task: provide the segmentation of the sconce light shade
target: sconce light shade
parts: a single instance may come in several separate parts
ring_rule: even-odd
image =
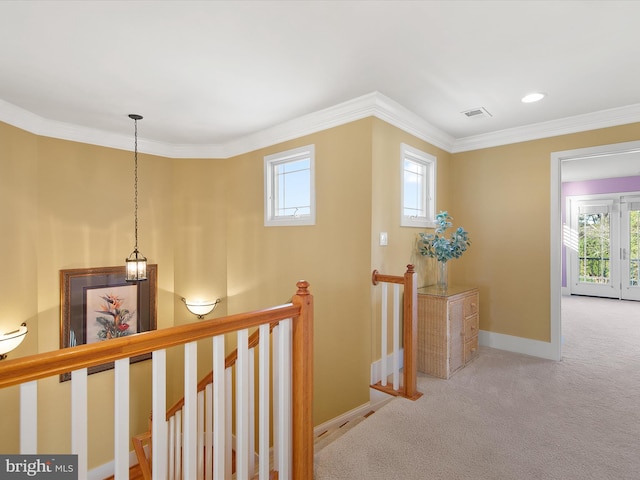
[[[145,280],[147,279],[147,260],[136,248],[126,260],[126,282],[135,282]]]
[[[183,298],[181,299],[185,304],[188,310],[195,315],[200,319],[203,319],[205,315],[206,315],[213,311],[218,303],[220,303],[221,299],[217,299],[213,302],[209,301],[190,301]]]
[[[15,349],[21,344],[25,337],[28,331],[26,323],[22,323],[22,325],[16,330],[6,333],[0,333],[0,360],[5,359],[8,353]]]

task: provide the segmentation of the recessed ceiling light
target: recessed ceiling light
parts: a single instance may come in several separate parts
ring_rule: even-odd
[[[536,102],[542,99],[546,96],[544,93],[535,92],[526,95],[520,100],[524,103],[531,103]]]

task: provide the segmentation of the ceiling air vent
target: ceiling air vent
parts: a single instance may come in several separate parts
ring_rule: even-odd
[[[489,118],[493,116],[483,107],[478,107],[480,108],[476,108],[461,112],[468,118],[476,119],[479,118]]]

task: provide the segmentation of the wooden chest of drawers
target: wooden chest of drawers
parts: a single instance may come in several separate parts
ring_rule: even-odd
[[[479,306],[479,290],[474,287],[451,286],[444,292],[433,286],[418,289],[418,370],[427,374],[441,378],[447,379],[477,356],[478,352]]]

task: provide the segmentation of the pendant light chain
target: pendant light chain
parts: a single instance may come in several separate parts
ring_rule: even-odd
[[[134,214],[135,250],[138,251],[138,139],[137,124],[138,118],[134,116],[134,134],[135,138],[134,145]]]
[[[129,282],[137,282],[142,280],[146,280],[147,260],[138,250],[138,134],[137,121],[144,117],[136,114],[130,114],[129,117],[134,120],[134,132],[135,136],[134,147],[134,226],[135,246],[133,251],[126,261],[126,272],[125,279]]]

